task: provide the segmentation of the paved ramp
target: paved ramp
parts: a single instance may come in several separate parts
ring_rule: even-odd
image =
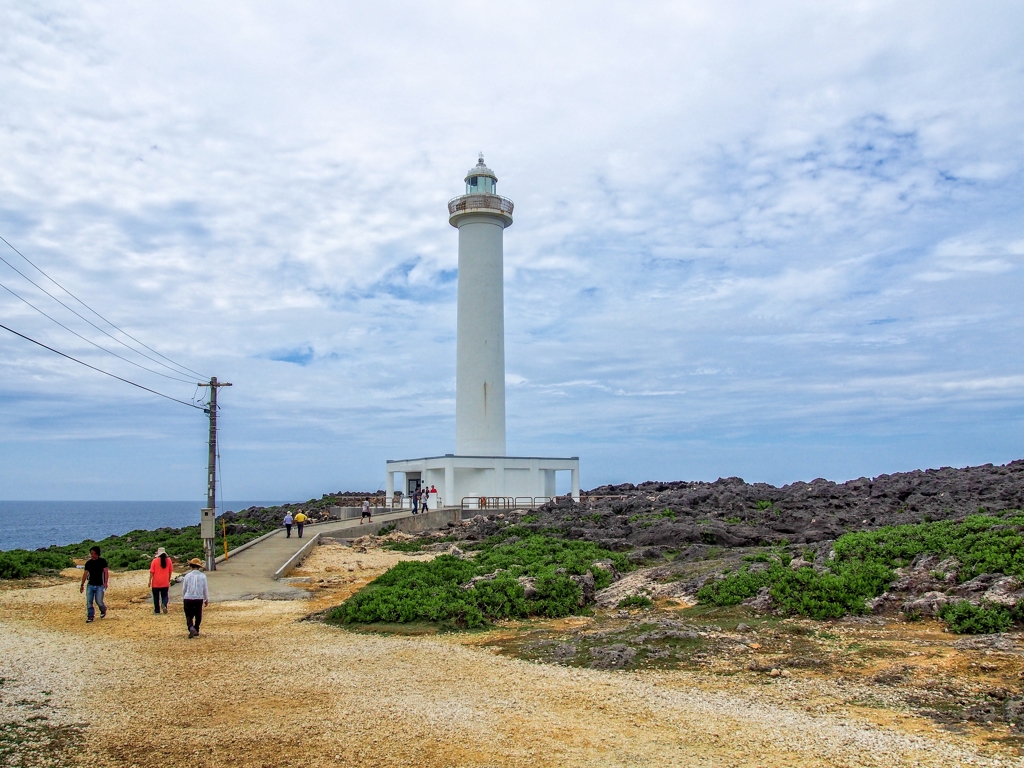
[[[414,516],[407,509],[386,514],[374,514],[373,523],[361,525],[359,518],[306,525],[304,538],[299,539],[294,526],[290,539],[282,529],[217,564],[217,570],[207,573],[211,602],[256,599],[294,600],[309,598],[309,592],[276,578],[276,573],[318,534],[325,537],[351,538],[377,532],[386,525],[394,523],[399,530],[420,531],[444,527],[447,521],[459,519],[460,510],[437,510]],[[171,601],[181,602],[181,583],[171,587]]]

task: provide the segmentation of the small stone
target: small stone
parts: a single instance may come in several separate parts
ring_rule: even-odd
[[[772,668],[768,674],[772,677],[779,677],[781,674],[780,670],[776,668]]]

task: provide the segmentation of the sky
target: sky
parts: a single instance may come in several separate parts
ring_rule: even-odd
[[[0,499],[201,499],[205,496],[206,416],[192,407],[200,374],[234,384],[219,393],[224,498],[311,498],[330,491],[383,488],[385,461],[454,451],[457,237],[445,209],[481,150],[516,212],[504,241],[508,453],[580,457],[583,488],[609,483],[739,477],[777,484],[823,477],[838,481],[920,468],[1002,463],[1024,456],[1024,7],[1018,2],[524,2],[520,3],[10,2],[0,10],[0,236],[103,317],[187,370],[172,373],[105,336],[42,292],[29,278],[121,341],[131,344],[0,242],[0,323],[94,366],[185,402],[173,402],[97,373],[0,329]],[[133,361],[120,360],[52,322],[10,290],[84,337]]]

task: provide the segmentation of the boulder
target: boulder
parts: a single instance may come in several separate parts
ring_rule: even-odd
[[[592,660],[589,666],[596,669],[616,669],[629,665],[635,658],[638,649],[622,644],[615,644],[606,646],[590,648]]]
[[[774,601],[771,596],[769,587],[761,587],[756,596],[747,599],[741,604],[751,607],[754,611],[763,613],[771,611],[774,607]]]
[[[610,574],[613,583],[620,580],[622,578],[622,574],[617,570],[612,560],[601,560],[592,562],[592,568],[597,568]]]
[[[1003,574],[984,573],[954,588],[949,590],[949,594],[955,596],[964,598],[973,603],[978,604],[982,601],[984,594],[998,582],[1006,578]]]
[[[937,616],[941,608],[950,602],[950,598],[941,592],[935,591],[930,591],[914,599],[910,600],[904,603],[901,608],[904,614],[912,615],[914,614],[932,616]]]
[[[517,578],[517,582],[523,587],[525,599],[532,599],[536,597],[538,593],[536,587],[537,579],[532,577],[522,576]]]
[[[881,614],[889,611],[895,609],[900,602],[900,596],[888,591],[877,597],[865,601],[865,608],[867,612],[875,614]]]
[[[1021,583],[1015,578],[1010,576],[999,580],[986,590],[982,597],[983,602],[987,602],[1011,608],[1016,606],[1024,597],[1024,593]]]
[[[595,598],[595,580],[591,571],[588,570],[583,576],[577,575],[569,576],[570,580],[574,582],[580,586],[581,592],[578,603],[581,607],[594,602]]]
[[[504,569],[499,569],[489,574],[472,577],[471,579],[460,586],[460,590],[469,590],[474,588],[478,583],[492,581],[500,574],[508,572]]]

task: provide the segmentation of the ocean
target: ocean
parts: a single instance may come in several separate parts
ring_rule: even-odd
[[[0,501],[0,550],[17,549],[35,549],[53,544],[60,545],[76,543],[88,539],[99,540],[111,535],[123,534],[135,529],[154,529],[162,527],[181,527],[198,524],[203,503],[199,501]],[[230,501],[224,503],[224,509],[237,511],[252,506],[271,506],[283,503],[279,501]]]

